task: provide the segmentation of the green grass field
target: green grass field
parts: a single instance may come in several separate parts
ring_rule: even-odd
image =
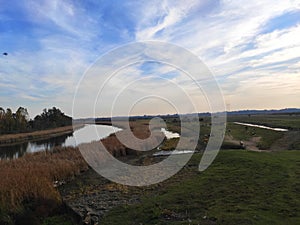
[[[200,154],[196,154],[185,168],[179,173],[173,177],[157,186],[148,188],[143,194],[141,202],[135,205],[119,207],[114,209],[107,214],[103,220],[103,224],[121,224],[218,224],[273,224],[300,224],[300,155],[298,151],[275,152],[270,153],[227,150],[220,152],[213,164],[205,171],[201,173],[196,170],[201,156]]]
[[[157,224],[281,224],[300,224],[300,122],[300,117],[295,115],[253,115],[249,116],[237,116],[228,118],[225,137],[228,142],[223,144],[222,148],[227,150],[221,151],[211,166],[204,172],[198,172],[198,166],[202,154],[195,154],[187,165],[177,174],[164,182],[151,186],[138,188],[127,187],[110,183],[110,186],[117,186],[123,199],[139,196],[140,201],[129,206],[122,203],[122,207],[115,205],[100,219],[101,224],[122,224],[126,225]],[[67,215],[65,211],[53,212],[56,210],[49,210],[52,202],[38,201],[51,198],[51,194],[54,189],[53,180],[69,178],[68,171],[77,171],[76,162],[82,165],[80,156],[66,150],[45,156],[41,153],[8,162],[2,161],[1,166],[3,175],[0,184],[1,199],[0,210],[0,224],[13,225],[25,224],[36,225],[60,225],[75,224],[71,215]],[[209,117],[203,117],[200,123],[200,134],[196,150],[204,150],[210,134],[211,125]],[[234,124],[235,121],[266,125],[273,127],[289,128],[289,132],[280,132]],[[250,141],[257,137],[256,148],[272,150],[268,152],[260,152],[248,151],[241,149],[239,140]],[[127,158],[137,157],[137,163],[153,163],[162,159],[156,157],[140,156],[133,155]],[[148,121],[135,121],[134,131],[141,136],[147,136],[143,127]],[[164,150],[173,150],[176,146],[178,139],[168,139],[159,147]],[[168,130],[180,133],[180,121],[166,120]],[[182,138],[186,138],[193,134],[193,122],[184,127]],[[54,199],[61,199],[55,188]],[[77,182],[81,182],[83,178],[79,176],[74,178]],[[45,214],[43,217],[37,209],[42,209]],[[111,141],[110,146],[114,148],[117,147]],[[101,185],[97,188],[110,189]],[[83,187],[87,187],[91,184],[87,183]],[[63,161],[56,161],[62,157]],[[68,156],[66,160],[64,156]]]
[[[230,122],[242,122],[251,123],[269,126],[272,127],[278,127],[290,129],[299,130],[300,128],[300,115],[271,115],[267,114],[269,115],[250,115],[252,116],[244,115],[240,115],[228,116],[227,119]]]
[[[227,135],[231,135],[233,137],[237,140],[249,140],[254,137],[261,137],[261,139],[258,144],[259,149],[270,149],[271,145],[277,140],[281,138],[282,138],[285,133],[286,132],[282,132],[270,130],[259,128],[253,127],[249,127],[232,123],[233,122],[229,122],[228,124],[227,122],[227,129],[226,133]]]

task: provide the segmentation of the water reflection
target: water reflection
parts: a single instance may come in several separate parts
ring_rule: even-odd
[[[8,146],[4,146],[0,147],[0,158],[3,159],[10,159],[17,158],[24,155],[26,152],[28,147],[28,143],[21,143],[23,144]]]
[[[277,131],[279,131],[283,132],[288,131],[288,129],[278,128],[274,128],[266,126],[254,124],[245,123],[237,122],[233,122],[236,124],[246,126],[255,127],[265,129]]]
[[[85,125],[84,127],[72,133],[46,139],[41,140],[22,143],[11,145],[4,146],[0,146],[0,159],[11,159],[21,157],[26,153],[39,152],[37,151],[51,150],[55,147],[60,146],[75,146],[82,143],[88,143],[95,140],[99,140],[111,134],[122,129],[118,128],[104,125]]]
[[[181,136],[177,133],[169,131],[164,128],[161,128],[162,133],[163,132],[167,139],[175,138],[179,138]]]
[[[44,140],[33,141],[22,143],[12,145],[0,146],[0,158],[3,159],[11,159],[21,157],[26,153],[36,152],[46,150],[50,150],[57,146],[63,146],[63,145],[68,137],[72,136],[74,134],[65,134],[60,136],[54,137]]]

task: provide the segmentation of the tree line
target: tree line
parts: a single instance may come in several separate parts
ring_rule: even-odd
[[[14,113],[9,107],[5,110],[0,106],[0,134],[10,134],[15,133],[28,132],[53,128],[65,126],[72,124],[72,118],[66,115],[59,109],[55,107],[48,109],[44,109],[42,113],[38,115],[32,120],[29,116],[27,109],[23,107],[19,107]]]

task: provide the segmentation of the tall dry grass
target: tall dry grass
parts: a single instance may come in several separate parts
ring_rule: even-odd
[[[160,131],[160,127],[158,126],[155,131],[150,132],[148,121],[130,121],[130,132],[127,130],[117,131],[117,135],[127,142],[130,146],[134,146],[134,148],[131,148],[121,143],[116,134],[112,134],[109,136],[101,140],[107,151],[108,151],[113,155],[117,157],[120,156],[124,156],[130,154],[138,154],[138,150],[143,150],[147,149],[149,150],[159,146],[162,142],[165,137],[163,133]],[[121,123],[126,123],[121,121],[118,125],[121,127],[126,127]],[[138,139],[132,139],[132,135]],[[151,127],[154,128],[156,127]]]
[[[60,196],[56,188],[54,187],[53,182],[57,180],[61,180],[69,178],[88,168],[78,149],[69,147],[62,148],[57,148],[52,152],[40,152],[32,154],[28,154],[23,157],[17,159],[6,161],[0,161],[0,204],[1,208],[11,211],[15,210],[22,205],[23,201],[29,201],[33,199],[51,199],[60,202]]]
[[[24,201],[29,201],[33,199],[48,199],[60,202],[60,196],[53,184],[54,181],[67,179],[81,172],[80,171],[88,169],[88,166],[77,148],[67,147],[59,147],[50,152],[40,152],[32,154],[28,154],[20,158],[7,161],[0,161],[0,208],[12,211],[21,206]],[[137,152],[124,146],[118,139],[114,133],[101,141],[109,152],[115,156],[124,156],[128,154],[137,154]],[[137,138],[142,139],[147,139],[150,135],[148,123],[134,122],[130,124],[130,129]],[[165,137],[162,132],[155,131],[151,138],[146,141],[134,143],[136,149],[142,149],[146,146],[141,145],[154,146],[159,146],[159,140]],[[129,135],[125,131],[119,131],[125,135]]]

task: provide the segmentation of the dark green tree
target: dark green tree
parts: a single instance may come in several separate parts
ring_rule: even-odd
[[[29,115],[27,109],[22,107],[19,107],[15,114],[17,127],[18,132],[24,132],[26,131],[28,127],[28,123]]]
[[[34,118],[34,120],[29,120],[29,115],[27,109],[23,107],[19,107],[14,114],[11,109],[7,107],[6,111],[0,107],[0,134],[18,133],[22,132],[26,132],[36,130],[40,130],[53,128],[70,125],[72,124],[72,118],[66,115],[59,109],[55,107],[48,109],[44,109],[42,113]]]

